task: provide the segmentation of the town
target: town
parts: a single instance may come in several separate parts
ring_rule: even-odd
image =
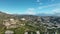
[[[9,14],[5,14],[5,13],[0,12],[1,15],[2,15],[0,18],[5,18],[2,21],[0,21],[1,22],[1,25],[0,25],[1,28],[0,28],[1,30],[0,31],[1,34],[59,34],[60,32],[59,31],[60,31],[60,24],[59,21],[60,21],[60,17],[54,17],[54,16],[45,16],[43,17],[43,16],[34,16],[34,15],[21,15],[20,17],[19,15],[14,15],[13,17],[9,17],[9,16],[13,16]],[[1,17],[4,16],[2,14],[4,14],[5,15],[5,17]],[[9,15],[9,16],[6,15]],[[7,18],[6,17],[7,17]],[[9,17],[9,18],[8,17]],[[1,20],[1,19],[0,19]],[[2,26],[2,27],[1,26]],[[2,28],[2,29],[1,29]]]

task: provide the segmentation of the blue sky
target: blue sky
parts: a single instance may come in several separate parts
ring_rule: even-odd
[[[45,14],[51,14],[60,13],[60,0],[0,0],[0,11],[5,12],[11,14],[32,14],[32,15],[44,13]]]

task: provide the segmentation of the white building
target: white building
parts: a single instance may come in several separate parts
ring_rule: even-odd
[[[14,34],[14,32],[9,30],[5,31],[5,34]]]
[[[21,18],[21,20],[27,20],[25,18]]]

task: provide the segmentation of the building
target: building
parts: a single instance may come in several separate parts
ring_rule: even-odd
[[[27,20],[25,18],[21,18],[21,20],[24,20],[22,21]]]
[[[6,33],[4,34],[14,34],[14,32],[10,30],[8,30],[4,32]]]
[[[7,29],[12,28],[16,28],[17,27],[16,22],[17,24],[18,20],[15,20],[11,18],[11,19],[4,20],[3,25],[5,25]]]

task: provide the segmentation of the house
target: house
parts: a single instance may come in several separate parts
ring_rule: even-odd
[[[4,34],[14,34],[14,32],[10,30],[8,30],[4,32],[6,33]]]
[[[18,21],[19,20],[15,20],[11,18],[11,19],[4,20],[3,25],[5,25],[7,29],[10,28],[16,28],[17,27],[16,24]]]
[[[22,21],[27,20],[25,18],[21,18],[21,20],[24,20]]]

